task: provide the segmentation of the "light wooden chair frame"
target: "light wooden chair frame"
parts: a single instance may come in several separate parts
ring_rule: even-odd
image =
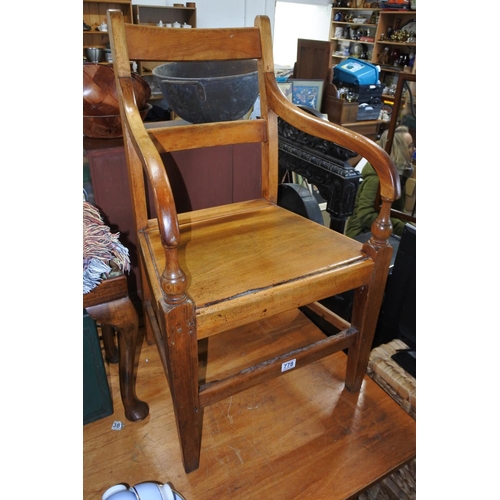
[[[277,86],[274,71],[270,22],[266,16],[257,16],[254,27],[209,29],[171,29],[125,23],[121,11],[109,10],[107,14],[136,228],[143,286],[143,300],[148,330],[155,338],[170,387],[185,470],[191,472],[199,467],[204,407],[257,384],[282,374],[282,364],[293,359],[297,368],[340,350],[348,349],[345,385],[349,391],[359,391],[365,374],[392,253],[388,240],[392,230],[389,215],[392,201],[400,195],[397,171],[387,153],[367,138],[304,112],[288,101]],[[362,244],[277,206],[278,164],[278,116],[299,130],[358,152],[370,161],[380,177],[382,207],[372,229],[373,236],[368,243]],[[131,75],[131,61],[182,61],[256,59],[258,64],[261,116],[256,119],[150,128],[145,128],[135,101]],[[179,214],[160,153],[240,143],[261,143],[261,198]],[[200,384],[198,376],[198,341],[262,320],[306,305],[336,325],[339,333],[243,370],[221,380]],[[348,290],[356,290],[351,323],[321,307],[319,300]],[[147,183],[152,187],[157,218],[149,218],[147,208]]]

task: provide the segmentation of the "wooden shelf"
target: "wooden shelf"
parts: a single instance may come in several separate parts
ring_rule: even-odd
[[[404,47],[416,47],[416,43],[401,42],[397,42],[388,40],[378,40],[376,43],[387,45],[401,46]],[[367,42],[360,42],[363,43],[369,43]]]
[[[84,3],[99,3],[97,4],[104,3],[111,3],[128,5],[131,4],[131,0],[114,0],[111,2],[103,2],[103,0],[84,0]]]
[[[194,29],[196,26],[196,8],[190,7],[156,6],[134,5],[133,6],[133,21],[135,24],[156,25],[160,20],[164,23],[171,23],[178,22],[181,24],[185,23],[191,25]]]
[[[408,73],[410,72],[406,72],[402,69],[400,69],[396,67],[390,66],[380,65],[382,71],[394,73]]]
[[[377,42],[373,41],[355,40],[350,39],[340,38],[332,38],[332,40],[346,42],[355,42],[363,44],[373,44]]]
[[[109,40],[109,35],[107,31],[97,31],[96,27],[107,21],[107,10],[112,9],[118,9],[122,11],[126,23],[132,23],[132,5],[131,0],[115,0],[111,1],[93,0],[83,0],[83,22],[87,25],[91,27],[91,31],[83,31],[83,55],[85,58],[85,48],[90,47],[94,47],[105,48]]]
[[[376,24],[360,23],[353,22],[337,21],[333,21],[334,24],[343,25],[366,26],[364,27],[375,27],[376,29],[377,25]]]
[[[361,8],[341,7],[334,7],[335,10],[342,11],[382,11],[382,9],[378,8],[363,7]]]
[[[404,14],[416,16],[416,11],[414,11],[406,9],[396,10],[398,9],[381,9],[385,16],[386,14],[391,15],[404,15]]]
[[[134,4],[132,8],[134,24],[147,25],[157,25],[160,20],[163,24],[177,22],[181,25],[185,23],[191,26],[192,28],[196,28],[196,7],[153,6],[147,5],[138,5]],[[139,75],[149,75],[154,67],[158,66],[162,62],[151,62],[141,61],[138,66]]]

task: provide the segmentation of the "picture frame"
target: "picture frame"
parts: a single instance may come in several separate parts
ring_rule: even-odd
[[[288,81],[284,82],[277,82],[278,86],[287,99],[291,102],[292,102],[292,83],[291,81]]]
[[[287,81],[292,83],[292,104],[308,106],[318,111],[321,111],[322,95],[323,94],[324,80],[318,79],[290,79]]]

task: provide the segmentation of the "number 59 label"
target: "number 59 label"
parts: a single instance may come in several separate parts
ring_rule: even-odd
[[[293,369],[296,365],[296,359],[292,359],[292,360],[282,363],[281,372],[284,372],[288,370]]]

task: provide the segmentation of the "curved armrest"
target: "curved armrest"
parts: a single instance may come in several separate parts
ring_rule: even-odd
[[[294,105],[284,97],[276,83],[274,74],[266,71],[265,76],[268,93],[268,105],[274,112],[292,126],[309,134],[337,144],[358,153],[368,160],[379,176],[381,184],[381,196],[391,202],[400,197],[400,188],[399,175],[390,156],[373,141],[358,133],[347,129],[341,126],[316,117]]]
[[[142,164],[142,168],[147,174],[154,193],[154,198],[162,244],[165,251],[165,268],[162,273],[161,284],[167,302],[172,303],[184,300],[186,295],[186,277],[179,264],[177,248],[180,240],[180,234],[174,198],[165,168],[157,149],[153,143],[146,130],[136,104],[133,92],[133,81],[131,77],[120,77],[119,85],[123,98],[123,108],[125,140],[133,144],[136,158]]]
[[[122,11],[110,9],[107,14],[110,37],[117,42],[112,44],[116,86],[119,98],[125,147],[129,163],[129,178],[134,207],[142,207],[142,213],[137,209],[134,214],[137,229],[145,227],[147,223],[143,171],[147,174],[154,193],[154,198],[162,244],[165,252],[165,266],[161,278],[161,286],[165,300],[170,304],[185,300],[187,283],[185,274],[179,264],[177,248],[180,240],[180,235],[175,204],[170,184],[160,156],[145,128],[136,103],[134,92],[127,47],[125,41],[125,27]]]
[[[302,110],[288,101],[284,96],[277,85],[273,72],[265,72],[264,76],[267,93],[267,103],[270,109],[292,126],[308,134],[337,144],[360,154],[367,159],[376,171],[380,180],[380,189],[382,205],[379,215],[372,226],[373,242],[374,246],[386,246],[388,239],[392,232],[392,224],[390,220],[390,211],[392,202],[400,197],[401,191],[399,175],[393,162],[389,155],[373,141],[355,132],[344,128],[339,125],[320,119]]]

